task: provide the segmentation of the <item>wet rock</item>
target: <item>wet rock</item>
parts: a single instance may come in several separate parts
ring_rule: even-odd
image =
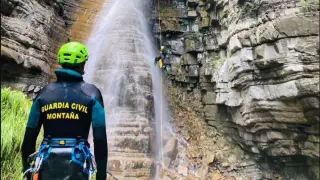
[[[235,164],[237,160],[237,157],[234,155],[230,155],[232,156],[228,157],[228,162],[231,164]]]
[[[223,46],[227,45],[228,41],[229,32],[225,30],[223,30],[220,32],[219,33],[217,37],[218,44],[220,47]]]
[[[173,160],[172,158],[164,157],[163,159],[163,163],[164,167],[169,168],[171,163]]]
[[[216,37],[211,35],[204,35],[204,38],[205,50],[219,50],[219,47],[218,42]]]
[[[208,173],[209,167],[207,165],[203,165],[199,168],[198,168],[195,174],[195,176],[201,179],[205,179],[205,178]]]
[[[210,26],[210,21],[209,17],[203,17],[201,23],[201,28],[205,28]]]
[[[188,52],[203,52],[204,49],[202,41],[202,35],[197,35],[186,39],[185,42],[185,51]]]
[[[223,177],[219,171],[216,171],[212,173],[212,179],[217,180],[222,180],[223,178]]]
[[[213,92],[208,91],[202,98],[203,105],[204,104],[211,105],[216,103],[216,94],[217,93]]]
[[[27,91],[30,92],[34,90],[35,88],[35,86],[33,85],[31,85],[29,86]]]
[[[145,127],[147,128],[144,128],[143,132],[145,133],[149,133],[153,131],[154,130],[150,127]]]
[[[315,16],[307,17],[309,16],[298,16],[296,17],[291,16],[283,18],[277,20],[274,25],[277,30],[282,34],[289,37],[297,36],[314,35],[319,35],[319,20],[318,22],[319,17]]]
[[[257,29],[257,43],[261,43],[269,41],[272,41],[280,37],[280,34],[274,26],[272,22],[268,22],[267,24],[259,26]]]
[[[184,65],[198,65],[197,59],[198,58],[189,53],[185,54],[184,56],[182,56],[181,60],[181,64]]]
[[[36,86],[35,90],[34,88],[34,93],[38,93],[41,89],[41,87],[40,86]]]
[[[235,36],[231,37],[229,44],[229,49],[231,54],[242,48],[242,46],[236,34]]]
[[[168,18],[161,21],[161,32],[181,32],[185,31],[185,27],[181,25],[180,25],[179,21],[180,20],[175,17],[173,18]],[[172,12],[177,14],[180,12]],[[178,11],[180,10],[175,10],[171,9],[174,11]]]
[[[217,105],[206,105],[204,108],[205,118],[208,119],[213,120],[217,120],[217,114],[218,116],[217,112],[218,114],[218,109]]]
[[[188,17],[197,17],[197,15],[196,11],[188,11]]]
[[[181,55],[183,54],[185,50],[184,43],[182,38],[175,40],[170,40],[169,39],[168,44],[170,44],[171,48],[172,49],[170,49],[173,54],[177,54]]]
[[[206,158],[205,159],[205,163],[209,164],[215,161],[216,159],[215,155],[211,153],[208,152]]]
[[[178,168],[178,173],[184,176],[187,176],[188,174],[188,167],[186,166],[180,165]]]
[[[196,158],[197,156],[197,154],[195,150],[188,150],[187,153],[188,158],[193,159],[191,158]]]
[[[50,1],[50,3],[46,3],[43,1],[29,0],[31,1],[19,1],[5,0],[1,2],[1,23],[1,55],[4,65],[15,66],[15,69],[20,68],[17,71],[12,73],[10,78],[4,77],[2,72],[2,82],[7,81],[14,86],[13,84],[16,83],[32,84],[40,86],[44,86],[52,74],[52,69],[54,69],[56,63],[56,52],[58,47],[62,43],[66,42],[68,37],[67,29],[64,22],[71,18],[71,14],[67,15],[63,14],[65,8],[68,8],[68,12],[73,13],[76,9],[78,2],[70,1],[63,3],[56,1]],[[12,71],[6,67],[5,67],[1,71]]]
[[[188,76],[191,77],[198,77],[199,75],[199,66],[197,65],[190,65],[188,68]]]
[[[243,47],[250,47],[252,44],[250,37],[250,31],[246,31],[242,32],[238,34],[238,38],[240,42]]]
[[[185,50],[181,55],[182,59],[190,54],[198,60],[192,59],[192,66],[199,65],[199,74],[195,73],[190,77],[190,65],[185,62],[178,69],[177,73],[170,77],[175,85],[183,89],[188,89],[188,93],[182,101],[191,104],[199,103],[187,101],[194,91],[201,90],[200,102],[203,106],[200,111],[211,131],[218,129],[220,134],[205,132],[205,134],[216,140],[212,148],[220,149],[221,153],[216,153],[216,160],[220,170],[224,169],[228,178],[236,177],[240,179],[257,179],[262,178],[276,179],[280,177],[285,179],[296,178],[295,172],[306,179],[313,179],[316,172],[312,170],[319,163],[308,163],[306,159],[318,160],[319,156],[318,148],[319,143],[314,136],[319,137],[319,114],[317,109],[319,105],[318,96],[320,91],[318,78],[319,74],[319,13],[318,2],[278,1],[253,2],[217,0],[219,1],[199,1],[199,3],[188,4],[188,11],[197,10],[197,18],[189,18],[188,22],[193,23],[195,19],[199,20],[200,33],[190,31],[182,33],[171,38],[183,37]],[[248,153],[231,152],[235,149],[229,146],[227,142],[220,141],[220,135],[233,144],[238,144]],[[302,157],[301,163],[304,170],[300,171],[289,163],[296,164],[297,157]],[[239,169],[237,165],[240,161],[238,157],[248,160],[248,164]],[[201,135],[197,136],[191,135],[190,142],[194,138],[203,143],[206,138]],[[192,154],[189,149],[188,158],[194,160],[200,157],[197,153]],[[255,159],[270,159],[271,161],[254,162],[251,157]],[[283,157],[283,163],[279,164],[275,159]],[[224,178],[219,172],[214,179]],[[265,163],[269,166],[259,166]]]
[[[169,158],[174,160],[176,158],[177,152],[178,151],[177,148],[177,139],[175,137],[171,137],[173,138],[170,138],[164,147],[163,151],[165,156],[169,157]]]

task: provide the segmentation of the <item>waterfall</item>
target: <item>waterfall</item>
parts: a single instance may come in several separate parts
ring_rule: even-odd
[[[172,132],[169,121],[170,117],[164,93],[160,69],[154,65],[154,59],[156,55],[156,48],[152,40],[152,34],[150,31],[146,14],[148,1],[144,0],[105,0],[109,2],[101,11],[88,41],[87,45],[89,52],[89,60],[86,65],[84,78],[89,83],[96,85],[100,90],[103,96],[106,114],[106,118],[109,152],[108,170],[120,178],[141,179],[158,179],[158,175],[154,170],[154,164],[161,164],[162,159],[163,141],[168,139]]]

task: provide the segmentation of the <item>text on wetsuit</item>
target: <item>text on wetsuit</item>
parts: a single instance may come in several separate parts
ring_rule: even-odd
[[[88,113],[88,107],[84,105],[76,103],[62,102],[57,102],[49,104],[48,104],[41,107],[41,109],[42,113],[43,113],[50,110],[59,109],[70,109],[79,111],[84,113]],[[74,119],[78,120],[79,118],[79,117],[78,113],[74,112],[60,112],[56,113],[48,113],[47,115],[47,119]]]

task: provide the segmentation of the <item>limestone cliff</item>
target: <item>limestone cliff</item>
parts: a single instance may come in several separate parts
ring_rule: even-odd
[[[56,65],[56,54],[60,45],[68,40],[68,29],[74,21],[73,15],[77,7],[80,0],[72,0],[68,1],[56,0],[30,0],[26,1],[20,0],[3,0],[1,3],[1,76],[2,85],[13,87],[13,88],[26,91],[32,94],[38,92],[42,86],[49,82],[52,77],[52,72]]]
[[[70,39],[74,40],[75,41],[83,42],[83,43],[87,42],[89,38],[91,33],[95,26],[99,26],[101,24],[97,24],[98,17],[99,13],[103,13],[102,10],[105,7],[110,3],[110,0],[91,0],[89,1],[82,1],[77,8],[74,14],[73,13],[73,17],[75,20],[72,25],[69,32],[70,32]]]
[[[246,153],[255,158],[255,164],[259,165],[258,169],[274,169],[278,176],[283,178],[306,179],[318,179],[319,141],[319,1],[287,0],[189,0],[175,0],[167,2],[161,1],[161,5],[155,26],[156,37],[161,36],[162,42],[171,52],[166,63],[171,67],[167,76],[176,87],[182,88],[181,98],[186,100],[192,96],[192,103],[197,105],[196,110],[201,112],[211,131],[223,132],[226,137],[231,137],[233,144],[238,144]],[[278,177],[267,173],[260,177],[273,179]],[[243,171],[240,167],[236,170]]]

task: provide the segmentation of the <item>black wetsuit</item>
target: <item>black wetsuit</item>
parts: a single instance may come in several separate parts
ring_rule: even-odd
[[[93,128],[94,152],[95,158],[97,165],[97,179],[106,179],[106,175],[108,151],[106,130],[105,115],[103,100],[101,93],[95,86],[84,82],[81,74],[69,69],[59,69],[55,71],[57,77],[57,81],[48,85],[44,88],[43,88],[34,101],[32,107],[27,124],[26,130],[22,146],[22,152],[23,168],[24,172],[28,168],[28,164],[27,160],[29,155],[36,151],[35,150],[36,140],[42,125],[44,129],[44,137],[50,136],[53,138],[75,138],[80,137],[84,139],[88,138],[89,131],[91,123]]]

